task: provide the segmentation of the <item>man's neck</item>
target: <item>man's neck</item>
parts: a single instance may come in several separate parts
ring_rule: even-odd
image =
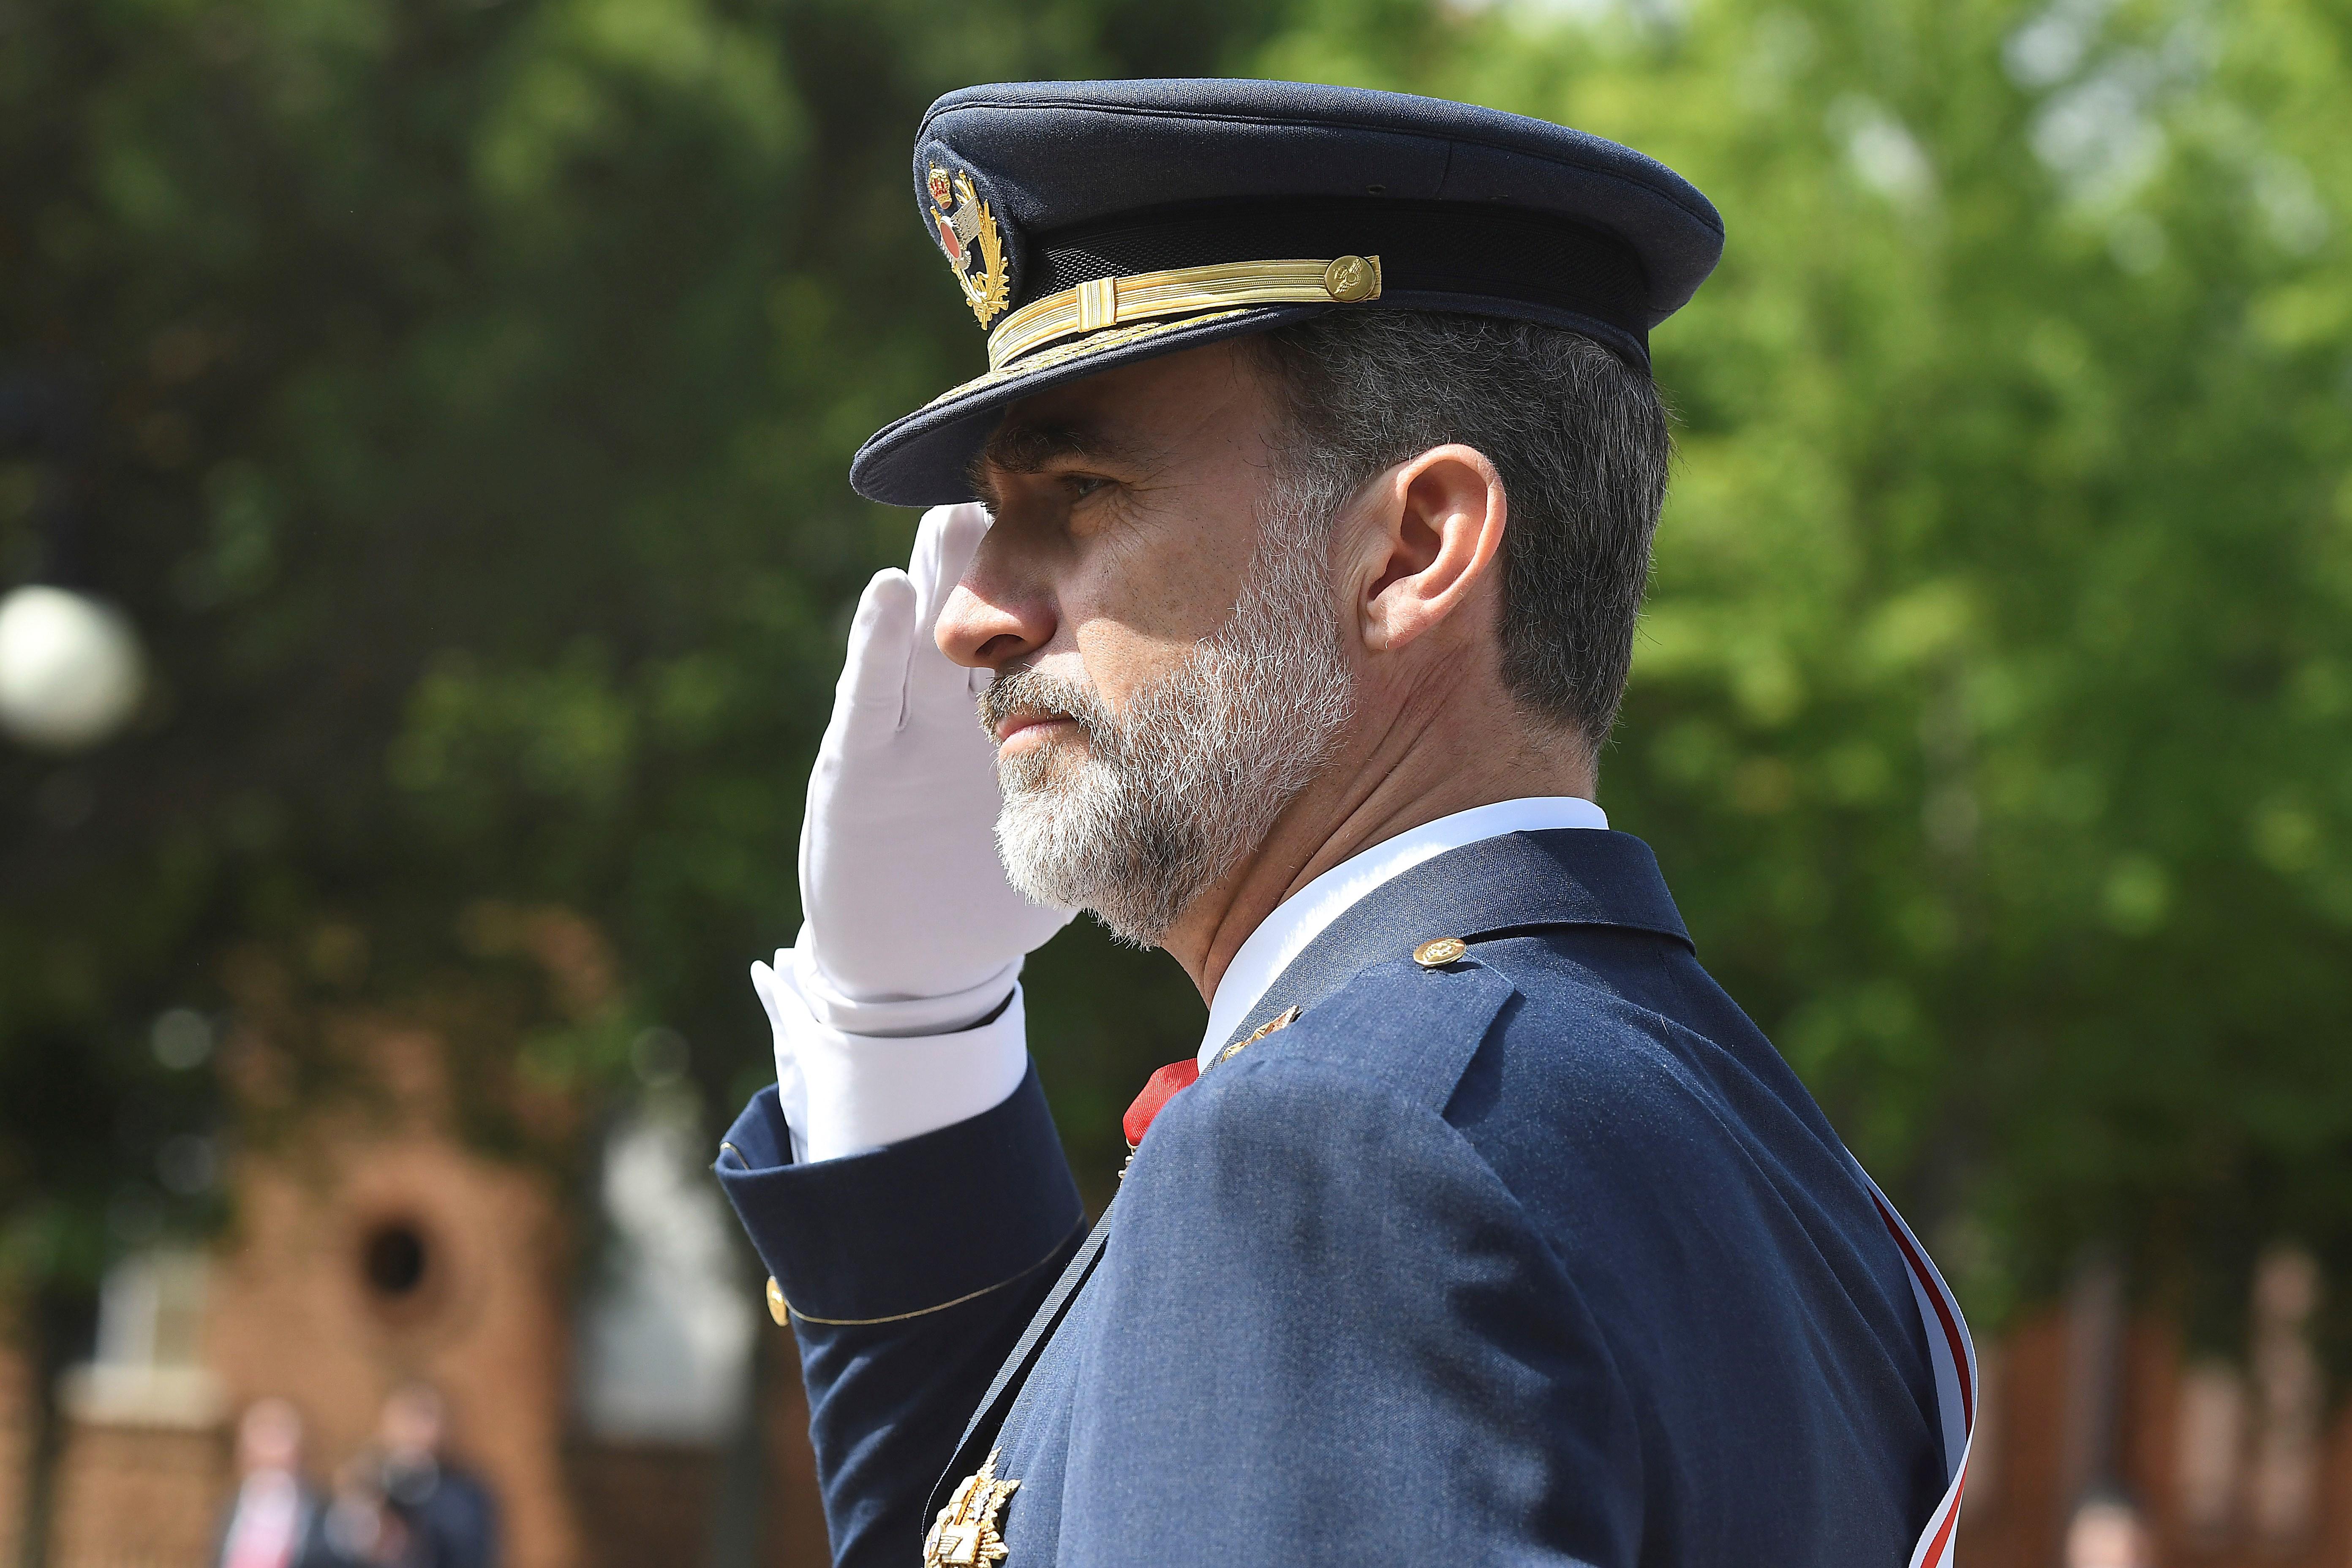
[[[1514,710],[1501,724],[1489,703],[1446,701],[1441,692],[1427,703],[1409,704],[1377,725],[1357,725],[1340,756],[1286,808],[1259,848],[1188,908],[1161,942],[1192,978],[1204,999],[1212,998],[1234,955],[1254,931],[1278,905],[1321,875],[1361,852],[1425,823],[1477,806],[1535,795],[1593,796],[1593,775],[1585,747],[1572,737],[1538,731]]]

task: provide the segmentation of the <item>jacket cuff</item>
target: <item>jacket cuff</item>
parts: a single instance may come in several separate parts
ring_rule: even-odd
[[[997,1105],[1017,1088],[1028,1066],[1021,993],[1016,984],[992,994],[965,994],[944,1015],[939,1000],[872,1005],[865,1010],[867,1023],[893,1023],[894,1033],[870,1036],[850,1033],[825,1021],[826,1004],[808,987],[823,981],[799,954],[780,950],[775,968],[755,963],[752,980],[773,1026],[781,1105],[796,1163],[867,1153],[969,1120]],[[932,1026],[910,1030],[895,1027],[927,1017]]]
[[[715,1168],[722,1187],[791,1310],[812,1322],[860,1326],[919,1316],[1014,1283],[1045,1265],[1083,1222],[1083,1210],[1033,1064],[1011,1096],[982,1114],[867,1153],[796,1165],[775,1088],[762,1089],[730,1128]]]

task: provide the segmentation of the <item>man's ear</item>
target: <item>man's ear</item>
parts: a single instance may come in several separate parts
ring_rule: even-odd
[[[1508,511],[1500,473],[1484,454],[1467,446],[1450,444],[1430,449],[1381,475],[1363,493],[1356,521],[1362,575],[1355,598],[1359,631],[1369,652],[1399,651],[1453,616],[1483,589],[1497,559]]]

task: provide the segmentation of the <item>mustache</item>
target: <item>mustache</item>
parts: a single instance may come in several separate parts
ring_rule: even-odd
[[[1099,695],[1085,682],[1052,676],[1025,666],[1010,666],[998,671],[975,701],[980,721],[992,737],[1016,713],[1041,713],[1071,720],[1082,726],[1091,742],[1108,734],[1115,728],[1114,720]]]

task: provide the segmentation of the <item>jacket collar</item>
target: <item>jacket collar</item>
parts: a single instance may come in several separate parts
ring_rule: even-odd
[[[1304,1009],[1329,996],[1357,974],[1380,963],[1409,957],[1420,944],[1442,936],[1474,941],[1528,930],[1580,924],[1646,931],[1692,945],[1650,847],[1629,834],[1588,828],[1502,834],[1450,851],[1386,882],[1338,918],[1287,966],[1223,1043],[1244,1039],[1293,1006]]]

